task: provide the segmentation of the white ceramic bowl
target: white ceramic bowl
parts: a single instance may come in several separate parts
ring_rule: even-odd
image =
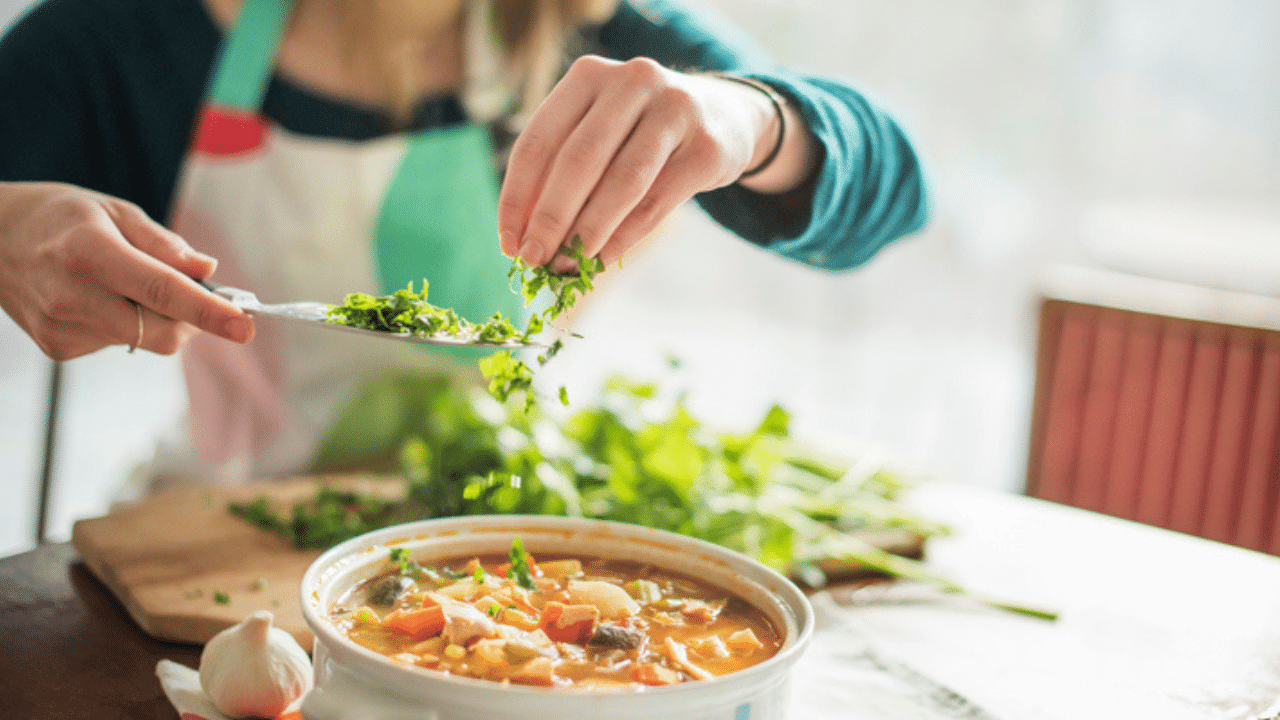
[[[558,517],[496,515],[434,519],[385,528],[344,542],[321,555],[306,572],[301,588],[304,617],[314,635],[315,686],[303,702],[302,713],[306,720],[641,720],[775,720],[785,717],[790,671],[814,632],[814,613],[806,597],[784,576],[741,554],[685,536],[627,524]],[[516,536],[532,554],[575,554],[640,561],[706,581],[737,595],[765,613],[785,638],[780,652],[763,663],[717,678],[631,692],[604,693],[521,686],[443,674],[394,662],[347,639],[327,620],[327,609],[350,587],[386,570],[388,547],[407,547],[418,560],[506,552]]]

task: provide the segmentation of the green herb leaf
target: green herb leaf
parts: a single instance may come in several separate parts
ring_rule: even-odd
[[[532,591],[537,587],[532,577],[530,562],[530,554],[524,550],[521,540],[517,537],[513,539],[509,554],[510,566],[507,574],[509,578],[514,578],[519,586]]]

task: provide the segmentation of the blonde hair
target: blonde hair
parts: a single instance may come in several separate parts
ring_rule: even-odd
[[[532,112],[553,87],[565,62],[566,41],[584,25],[605,22],[616,10],[619,0],[492,0],[496,7],[499,31],[507,52],[507,65],[518,73],[514,85],[519,88],[518,112],[524,115]],[[479,3],[487,0],[472,0]]]
[[[349,0],[341,5],[349,31],[346,50],[350,58],[367,61],[398,126],[409,123],[417,98],[422,41],[411,33],[414,27],[455,23],[450,39],[461,41],[464,61],[463,83],[459,93],[466,111],[475,119],[488,122],[502,121],[517,128],[551,90],[567,59],[567,43],[582,27],[606,21],[616,10],[620,0],[404,0]]]

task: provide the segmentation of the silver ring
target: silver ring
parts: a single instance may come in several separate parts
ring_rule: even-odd
[[[142,344],[144,331],[143,310],[137,302],[131,300],[130,302],[134,305],[136,311],[138,328],[136,341],[130,345],[128,352],[131,354],[135,352],[138,347]]]

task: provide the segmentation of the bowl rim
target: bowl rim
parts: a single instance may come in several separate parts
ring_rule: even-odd
[[[438,682],[450,686],[500,692],[504,695],[573,695],[606,696],[639,694],[661,696],[688,693],[715,692],[711,689],[749,682],[758,676],[768,675],[779,665],[789,666],[806,648],[815,630],[816,619],[814,610],[806,595],[786,576],[743,553],[698,538],[636,524],[588,518],[523,514],[497,514],[432,518],[383,527],[344,541],[324,552],[310,564],[299,586],[304,620],[311,629],[316,644],[324,642],[331,657],[339,653],[378,666],[380,675],[389,672],[420,682]],[[339,570],[353,563],[360,564],[360,554],[432,537],[451,537],[462,532],[429,534],[419,528],[431,529],[453,525],[477,525],[513,523],[540,524],[553,530],[557,525],[569,529],[620,529],[624,532],[651,534],[658,540],[681,544],[705,554],[747,566],[762,578],[751,580],[759,589],[775,598],[782,612],[790,614],[795,624],[795,637],[787,637],[789,630],[783,627],[784,645],[778,652],[758,664],[706,680],[615,692],[570,688],[550,688],[512,683],[506,684],[462,675],[446,674],[394,661],[387,656],[359,645],[339,632],[320,610],[319,592],[327,578],[339,576]],[[773,587],[782,588],[789,599],[774,591]],[[761,579],[772,581],[767,586]]]

